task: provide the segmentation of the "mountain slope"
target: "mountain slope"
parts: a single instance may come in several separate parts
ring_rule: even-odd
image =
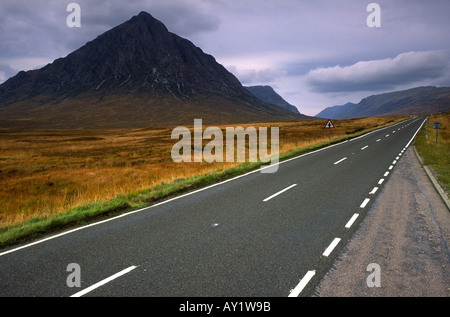
[[[328,117],[332,119],[342,119],[363,117],[397,115],[414,115],[445,111],[450,110],[450,87],[433,87],[421,87],[400,91],[371,96],[363,99],[357,104],[353,104],[349,103],[343,106],[330,107],[317,114],[316,117]],[[329,115],[335,115],[331,118]]]
[[[20,72],[0,86],[0,127],[55,128],[101,127],[116,128],[143,127],[155,125],[182,125],[193,124],[193,118],[202,118],[205,124],[297,120],[299,116],[280,107],[262,102],[243,87],[240,82],[211,56],[205,53],[189,41],[169,32],[165,26],[145,11],[126,22],[104,33],[64,58],[60,58],[40,69],[26,72]]]
[[[261,100],[265,102],[277,105],[285,109],[295,113],[300,114],[299,110],[294,106],[290,104],[286,101],[277,93],[275,91],[272,87],[268,86],[247,86],[249,87],[244,87],[248,90],[254,95],[260,99]]]
[[[358,104],[350,103],[350,102],[343,105],[332,106],[327,108],[323,110],[318,114],[317,113],[316,117],[330,119],[338,119],[342,116],[348,111],[352,108]]]

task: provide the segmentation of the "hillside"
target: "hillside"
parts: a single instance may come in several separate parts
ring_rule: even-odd
[[[184,125],[193,124],[193,118],[202,118],[205,124],[243,123],[250,122],[270,122],[303,119],[300,115],[293,113],[275,105],[263,102],[246,90],[234,75],[230,73],[211,56],[205,53],[189,41],[169,32],[165,26],[145,11],[126,22],[104,33],[67,56],[56,60],[40,69],[26,72],[22,71],[8,80],[0,86],[0,127],[39,128],[129,128],[170,125]]]
[[[328,107],[315,116],[321,118],[337,119],[339,118],[357,104],[351,103],[350,102],[343,105],[340,105]]]
[[[261,100],[265,102],[277,105],[285,109],[295,113],[300,114],[299,110],[294,106],[289,103],[280,96],[272,87],[268,86],[247,86],[249,87],[244,87]]]
[[[342,106],[328,107],[315,116],[317,117],[335,119],[341,119],[356,118],[378,116],[401,115],[416,115],[443,112],[450,110],[450,87],[420,87],[411,89],[371,96],[363,99],[357,104],[348,103]]]

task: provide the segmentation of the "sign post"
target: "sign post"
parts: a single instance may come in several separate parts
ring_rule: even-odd
[[[329,130],[329,139],[331,142],[331,129],[334,129],[335,127],[331,120],[332,119],[329,119],[326,124],[324,128]]]
[[[436,131],[436,143],[437,145],[438,137],[438,131],[441,127],[441,123],[439,122],[435,122],[433,126],[433,127]]]

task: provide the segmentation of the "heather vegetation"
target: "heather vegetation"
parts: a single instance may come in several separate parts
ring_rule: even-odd
[[[219,181],[260,167],[262,163],[215,162],[211,163],[174,163],[171,157],[171,150],[176,140],[171,139],[171,133],[174,127],[158,127],[145,129],[51,130],[0,130],[0,245],[6,245],[46,234],[53,231],[147,206],[157,201]],[[234,125],[245,127],[279,127],[280,160],[300,154],[368,132],[374,129],[400,121],[406,117],[381,117],[361,119],[336,120],[330,142],[328,132],[323,128],[326,122],[321,120]],[[224,132],[227,126],[219,126]],[[204,140],[203,145],[209,142]]]

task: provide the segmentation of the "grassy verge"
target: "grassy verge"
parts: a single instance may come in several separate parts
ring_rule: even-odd
[[[430,116],[428,120],[428,130],[426,124],[424,124],[415,141],[415,146],[419,154],[423,159],[425,165],[431,167],[438,181],[443,189],[448,193],[450,190],[450,112],[445,112],[447,113]],[[436,130],[433,129],[433,125],[436,121],[441,123],[441,128],[438,132],[438,140],[436,145]],[[428,133],[426,135],[426,129]]]
[[[260,162],[250,163],[246,162],[230,168],[219,168],[211,172],[175,179],[169,182],[164,182],[146,189],[134,191],[124,194],[118,194],[112,199],[101,201],[86,203],[79,206],[68,208],[65,212],[38,217],[33,217],[27,220],[0,227],[0,248],[2,248],[36,239],[55,232],[96,221],[148,206],[168,198],[231,178],[256,169],[268,164]],[[310,145],[297,148],[280,153],[279,160],[281,161],[356,137],[382,127],[394,124],[402,119],[388,121],[383,124],[378,124],[356,129],[334,138],[330,141],[321,141]]]

